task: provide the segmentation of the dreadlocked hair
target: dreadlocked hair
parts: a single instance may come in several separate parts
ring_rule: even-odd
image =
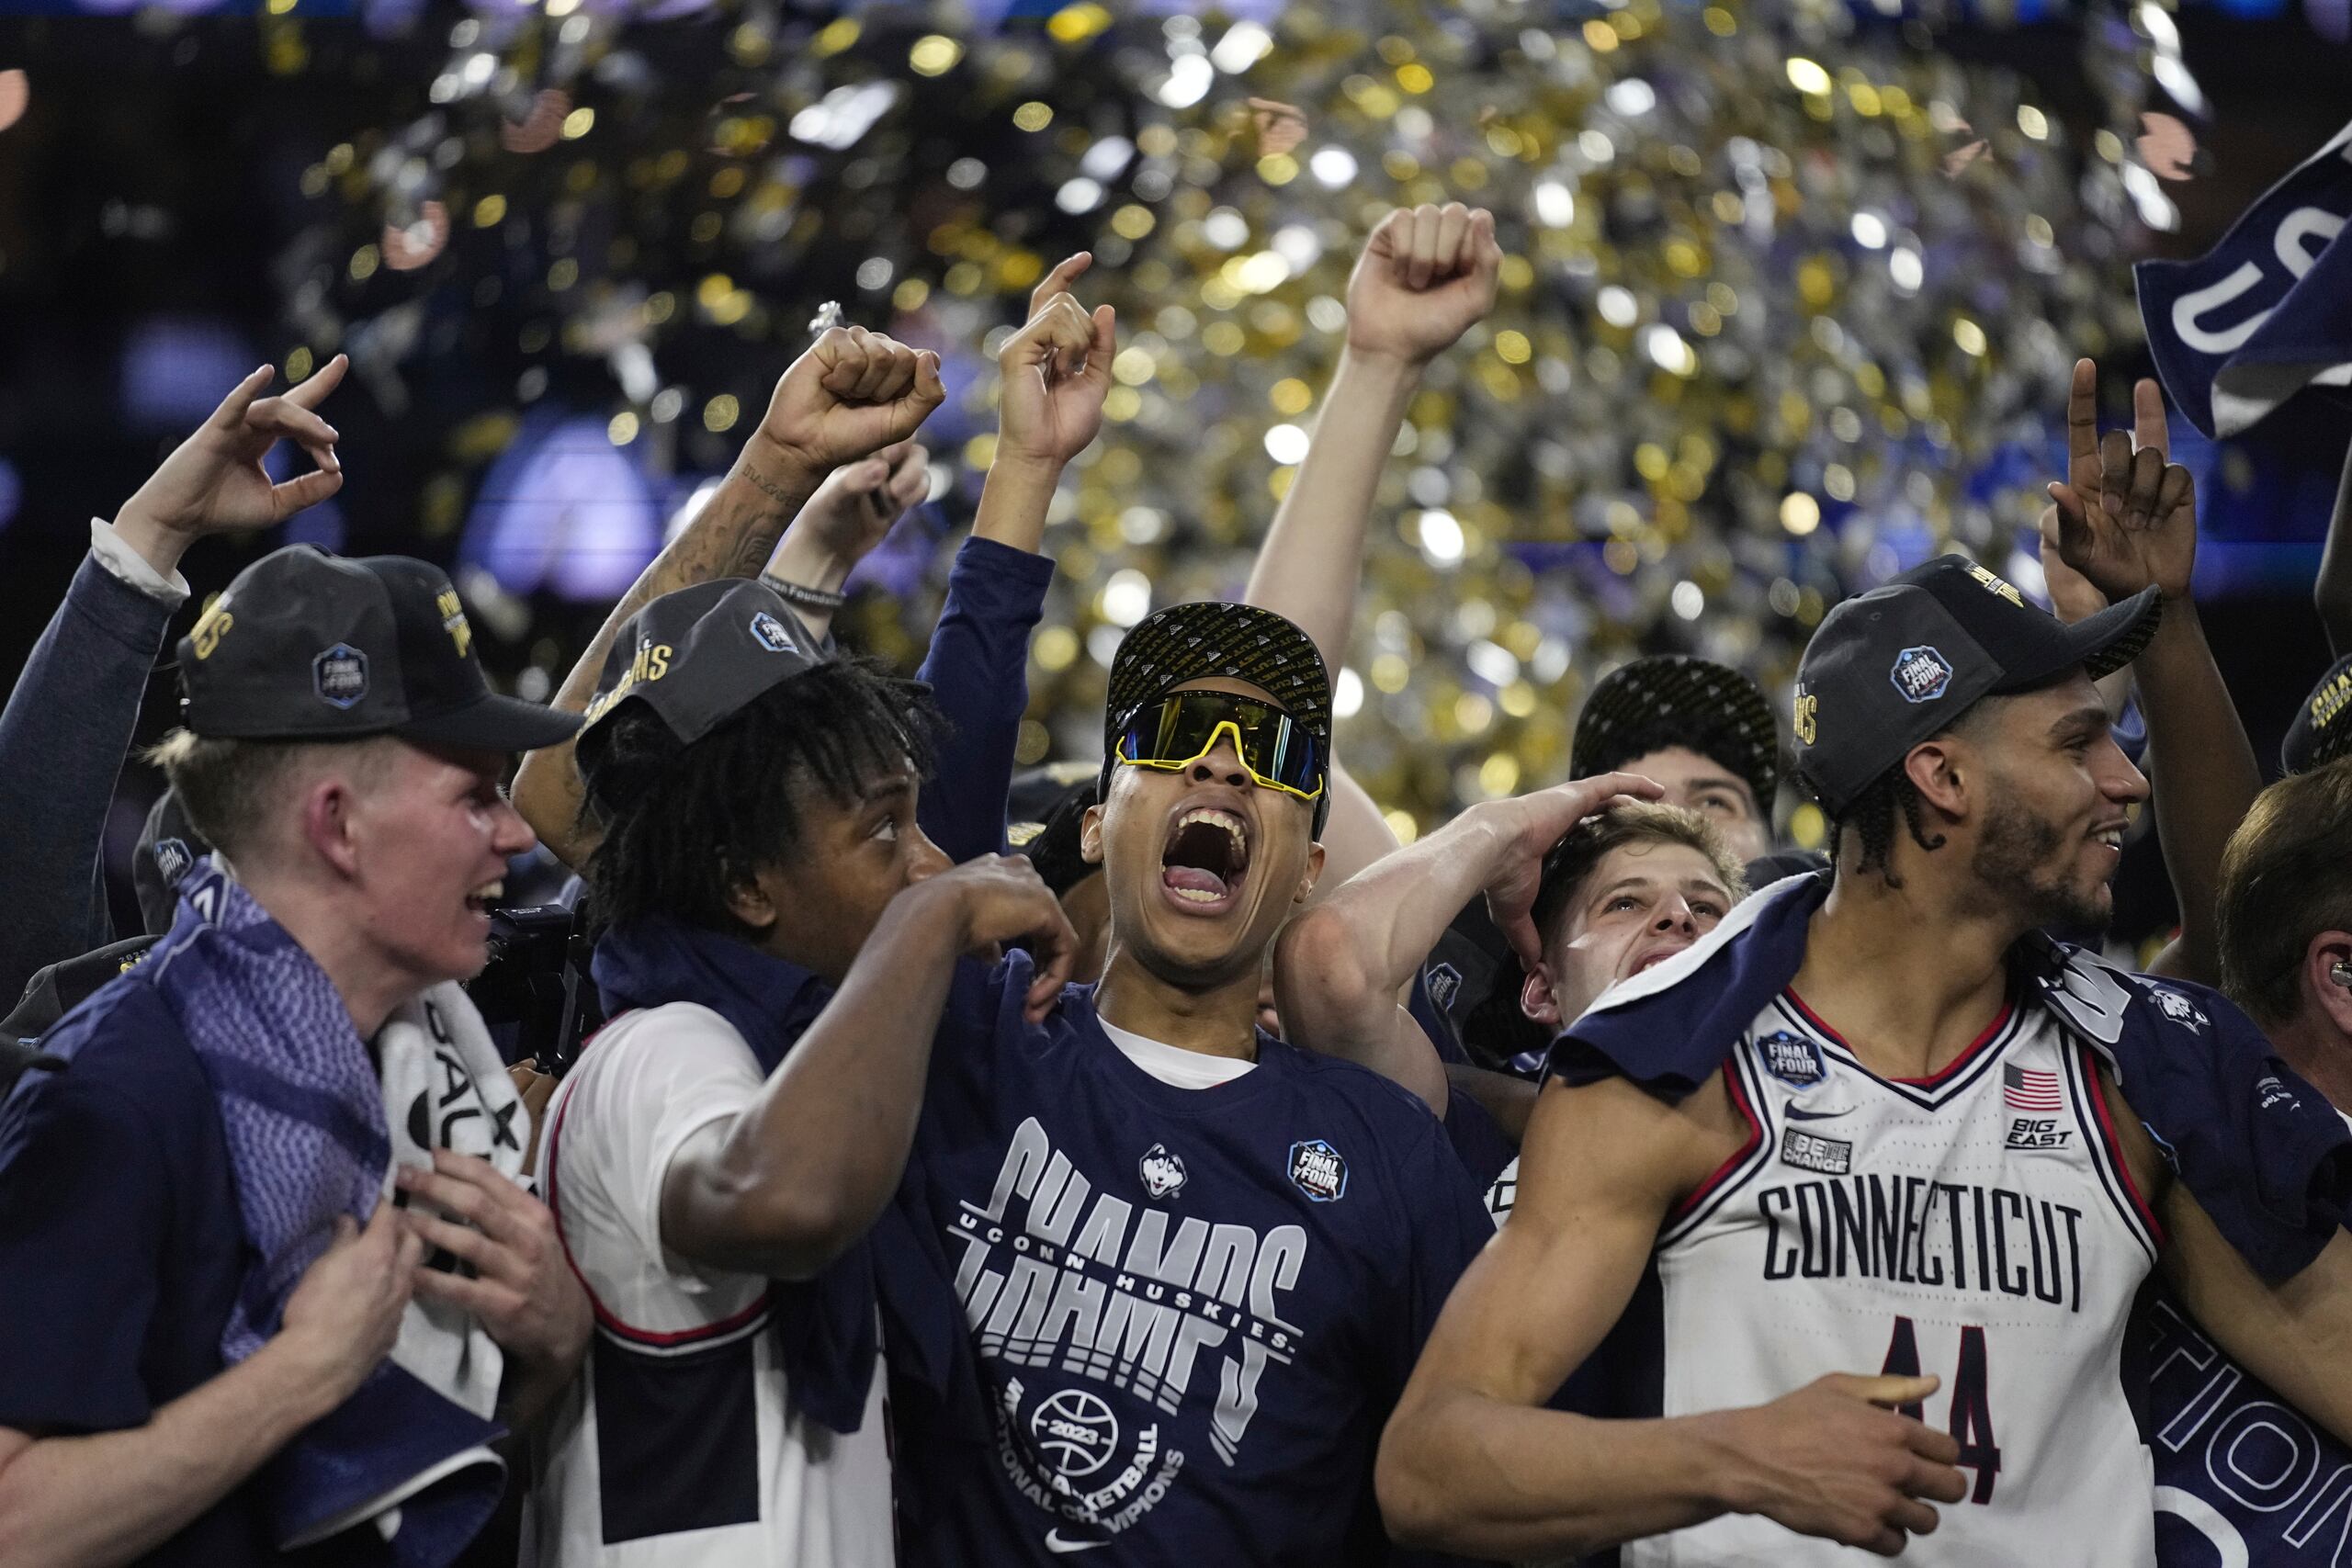
[[[729,896],[750,882],[755,870],[790,859],[799,846],[802,824],[795,789],[813,788],[846,807],[876,775],[908,763],[928,779],[942,716],[926,685],[899,678],[871,658],[830,661],[781,682],[695,742],[683,746],[643,704],[629,704],[605,720],[612,728],[594,788],[581,815],[604,835],[585,867],[596,921],[603,928],[657,913],[730,935],[755,936],[733,913]]]
[[[1891,889],[1905,886],[1891,863],[1895,824],[1899,816],[1912,840],[1924,851],[1934,852],[1948,840],[1944,834],[1927,829],[1923,802],[1904,768],[1899,763],[1869,784],[1830,825],[1833,874],[1839,859],[1836,852],[1844,831],[1850,828],[1859,839],[1860,855],[1854,869],[1857,874],[1880,873]]]

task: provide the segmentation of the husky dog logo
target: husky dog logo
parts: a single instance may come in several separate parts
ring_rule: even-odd
[[[1932,646],[1919,646],[1901,649],[1890,672],[1890,680],[1907,702],[1917,704],[1938,699],[1945,694],[1953,673],[1952,665]]]
[[[2193,1031],[2209,1026],[2209,1020],[2188,997],[2179,992],[2165,987],[2152,986],[2147,987],[2155,1005],[2167,1020]]]
[[[754,638],[770,652],[785,652],[793,646],[791,637],[776,616],[767,611],[760,611],[754,615],[750,623],[750,629]]]
[[[1139,1160],[1139,1175],[1148,1196],[1156,1201],[1170,1197],[1181,1190],[1187,1179],[1187,1173],[1182,1158],[1167,1150],[1163,1144],[1154,1144]]]

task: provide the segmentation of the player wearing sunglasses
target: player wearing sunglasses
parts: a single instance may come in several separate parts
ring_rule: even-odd
[[[1244,605],[1195,604],[1164,608],[1127,634],[1111,671],[1101,798],[1084,817],[1080,852],[1103,868],[1109,908],[1106,968],[1098,987],[1071,987],[1042,1024],[1024,1019],[1025,956],[961,980],[938,1042],[900,1211],[941,1247],[927,1302],[949,1296],[977,1376],[978,1400],[927,1408],[920,1387],[895,1385],[906,1544],[910,1564],[1046,1563],[1081,1551],[1092,1565],[1384,1562],[1389,1550],[1370,1486],[1374,1438],[1449,1288],[1491,1231],[1474,1186],[1423,1105],[1373,1072],[1292,1047],[1255,1027],[1260,978],[1273,935],[1316,885],[1330,768],[1329,676],[1307,636],[1281,616]],[[886,1303],[910,1319],[926,1303],[885,1280]]]

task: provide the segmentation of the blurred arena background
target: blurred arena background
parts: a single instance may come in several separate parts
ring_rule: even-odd
[[[1107,660],[1125,626],[1175,598],[1235,595],[1315,421],[1356,246],[1390,205],[1455,198],[1495,209],[1508,258],[1497,314],[1432,370],[1392,462],[1340,706],[1342,752],[1408,834],[1479,797],[1557,780],[1582,693],[1614,662],[1641,651],[1696,650],[1754,671],[1782,701],[1802,640],[1835,600],[1954,546],[2034,586],[2033,531],[2075,356],[2098,356],[2110,406],[2146,367],[2129,264],[2202,252],[2263,188],[2352,118],[2352,0],[1918,6],[1912,0],[1475,0],[1464,5],[761,4],[111,1],[0,16],[0,578],[51,604],[87,534],[246,368],[268,359],[294,376],[345,350],[356,372],[332,405],[349,484],[288,534],[349,553],[414,552],[452,567],[496,678],[544,696],[615,598],[730,459],[821,303],[944,355],[951,400],[928,425],[933,495],[859,575],[845,637],[911,664],[990,453],[995,344],[1046,266],[1080,246],[1098,255],[1082,294],[1117,306],[1121,348],[1104,437],[1073,468],[1046,538],[1060,572],[1034,653],[1024,762],[1091,754]],[[2175,434],[2203,490],[2200,587],[2214,643],[2265,760],[2326,655],[2308,594],[2352,419],[2308,398],[2233,444]],[[2137,939],[2170,919],[2162,866],[2145,843],[2126,859],[2121,935]],[[277,536],[198,550],[187,616]],[[125,861],[153,781],[132,776],[110,853]],[[20,664],[42,616],[0,628],[4,667]],[[172,680],[157,675],[141,738],[169,722]],[[1797,841],[1818,839],[1818,814],[1781,803]]]

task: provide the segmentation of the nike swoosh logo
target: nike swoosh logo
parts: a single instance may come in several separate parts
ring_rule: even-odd
[[[1815,1121],[1838,1118],[1852,1113],[1852,1107],[1823,1111],[1809,1111],[1791,1105],[1785,1111],[1786,1118],[1791,1121]]]
[[[1049,1551],[1057,1555],[1079,1552],[1094,1549],[1108,1544],[1106,1540],[1073,1540],[1061,1538],[1057,1529],[1049,1531],[1045,1543]]]

